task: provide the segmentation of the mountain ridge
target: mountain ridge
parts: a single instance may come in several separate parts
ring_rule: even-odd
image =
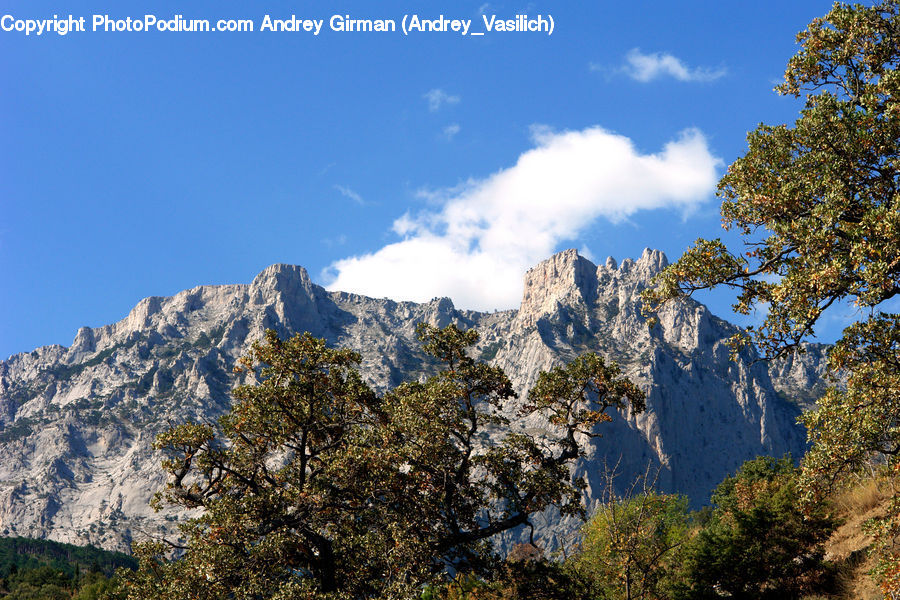
[[[540,370],[564,363],[585,351],[596,351],[616,361],[648,394],[648,408],[643,414],[615,413],[613,422],[598,430],[603,436],[589,441],[587,456],[574,470],[587,476],[589,506],[599,497],[602,463],[619,464],[625,479],[651,467],[660,469],[661,488],[688,494],[698,504],[726,474],[757,454],[803,453],[805,434],[794,421],[799,409],[783,398],[796,386],[818,386],[823,372],[821,348],[778,371],[758,364],[751,349],[733,363],[724,342],[736,329],[690,298],[666,307],[660,314],[660,326],[650,331],[639,311],[639,293],[668,262],[663,252],[646,249],[640,258],[594,264],[571,249],[556,254],[526,272],[521,308],[491,313],[456,309],[447,297],[420,303],[379,299],[321,288],[302,266],[274,264],[261,271],[251,283],[194,287],[169,297],[145,297],[120,321],[97,328],[80,328],[71,346],[45,346],[0,363],[0,532],[125,549],[133,538],[169,531],[180,516],[170,512],[154,513],[146,506],[150,496],[163,482],[158,466],[161,456],[150,448],[154,436],[171,422],[214,420],[230,406],[231,365],[266,328],[285,336],[301,330],[362,353],[361,372],[380,391],[427,373],[429,367],[414,338],[416,322],[477,328],[481,335],[475,354],[504,368],[520,393],[532,386]],[[549,514],[538,518],[537,529],[548,547],[561,545],[578,524]],[[536,421],[516,425],[538,430],[545,425]]]

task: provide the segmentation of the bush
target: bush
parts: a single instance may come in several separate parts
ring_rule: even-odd
[[[789,456],[779,460],[761,456],[744,464],[735,476],[726,478],[717,488],[712,497],[715,508],[708,523],[698,533],[685,553],[685,560],[674,591],[674,598],[696,600],[729,597],[735,599],[791,599],[814,593],[829,585],[832,574],[831,566],[823,560],[823,544],[834,529],[834,521],[822,506],[808,508],[806,512],[801,511],[797,469]]]

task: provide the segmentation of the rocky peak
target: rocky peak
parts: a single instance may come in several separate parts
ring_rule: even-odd
[[[266,296],[276,293],[293,297],[301,293],[307,296],[314,286],[306,269],[300,266],[285,264],[273,264],[266,268],[256,276],[251,284],[251,296],[259,295]]]
[[[569,249],[558,253],[529,270],[525,275],[523,297],[517,319],[522,326],[532,325],[542,316],[556,312],[559,305],[585,305],[595,300],[597,289],[597,266],[577,253],[576,249]]]
[[[86,352],[88,353],[96,350],[96,344],[94,332],[91,328],[85,326],[80,328],[77,333],[70,350],[77,351]]]
[[[320,301],[327,297],[327,291],[312,282],[306,269],[300,266],[284,264],[275,264],[268,267],[255,277],[250,287],[250,300],[253,304],[267,307],[272,312],[264,322],[265,327],[272,327],[284,334],[290,331],[309,331],[316,335],[323,335],[321,327]],[[278,323],[284,326],[284,330],[276,326]]]
[[[155,296],[142,299],[130,312],[124,323],[125,327],[125,331],[130,332],[140,331],[151,326],[152,322],[151,318],[161,310],[163,298]]]
[[[426,322],[433,326],[440,327],[445,327],[452,322],[456,311],[451,299],[447,297],[433,298],[431,301],[424,305],[426,310]]]
[[[619,263],[612,257],[608,257],[605,263],[597,268],[600,284],[604,287],[604,281],[615,280],[616,284],[631,287],[643,288],[647,282],[664,269],[669,264],[666,256],[662,251],[645,248],[639,259],[625,258]]]
[[[665,253],[659,250],[654,250],[649,248],[645,248],[641,256],[635,264],[636,271],[649,278],[655,276],[665,268],[669,263]]]
[[[523,326],[532,325],[543,316],[557,312],[559,305],[582,306],[593,304],[599,296],[616,288],[626,288],[629,296],[645,287],[650,280],[669,264],[664,252],[647,248],[637,261],[627,257],[619,265],[613,257],[609,257],[604,264],[598,267],[572,249],[565,250],[540,263],[526,273],[522,303],[517,318],[519,324]]]

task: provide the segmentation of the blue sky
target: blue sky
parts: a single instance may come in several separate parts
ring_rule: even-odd
[[[516,305],[523,270],[557,250],[578,247],[596,260],[637,256],[644,247],[660,248],[674,260],[695,238],[722,236],[714,187],[725,166],[744,152],[746,132],[759,123],[793,122],[801,103],[773,94],[801,29],[830,9],[830,2],[464,2],[189,2],[105,2],[84,9],[81,3],[12,0],[0,10],[14,19],[48,19],[54,15],[86,17],[88,32],[65,35],[0,32],[0,357],[54,343],[69,345],[80,325],[99,326],[119,320],[144,296],[170,294],[201,284],[246,283],[270,263],[303,264],[317,282],[372,295],[426,299],[449,294],[461,307],[506,308]],[[553,34],[494,32],[478,37],[451,32],[339,33],[327,28],[333,14],[400,22],[405,14],[472,20],[472,29],[484,31],[481,14],[553,16]],[[257,29],[264,16],[325,19],[322,33],[91,32],[92,14],[141,18],[149,12],[161,19],[253,19]],[[839,318],[822,331],[825,340],[838,332]],[[712,307],[724,315],[729,303],[716,296]]]

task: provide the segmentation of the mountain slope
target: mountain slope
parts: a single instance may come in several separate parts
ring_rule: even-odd
[[[659,468],[662,489],[681,492],[702,504],[711,489],[745,460],[760,454],[803,454],[805,434],[794,422],[799,409],[784,398],[798,381],[811,390],[822,371],[814,360],[781,367],[778,392],[766,367],[748,350],[731,362],[725,340],[737,330],[691,299],[669,306],[660,316],[660,327],[650,331],[641,317],[637,294],[667,262],[661,252],[646,250],[639,260],[608,261],[598,267],[571,250],[556,255],[527,272],[520,310],[489,313],[456,310],[447,298],[419,304],[327,291],[312,283],[304,268],[285,265],[269,266],[248,285],[202,286],[166,298],[152,297],[141,301],[122,322],[95,329],[81,328],[70,347],[50,346],[14,356],[0,364],[0,533],[127,549],[131,540],[170,528],[179,515],[152,512],[146,502],[163,483],[158,466],[161,457],[150,448],[154,435],[169,425],[191,419],[210,422],[229,408],[233,362],[269,327],[284,335],[302,330],[362,353],[362,373],[380,390],[426,373],[427,365],[414,337],[415,324],[424,321],[440,326],[453,322],[482,332],[477,353],[506,369],[518,391],[525,392],[541,370],[564,362],[589,349],[613,359],[648,393],[647,410],[638,416],[623,412],[597,430],[604,435],[589,441],[587,456],[575,469],[588,475],[589,499],[596,497],[604,463],[620,464],[621,483],[650,466]],[[577,525],[546,514],[536,526],[549,547],[563,542]],[[528,422],[517,425],[538,430],[544,423]],[[804,388],[796,396],[805,399],[811,392]]]

